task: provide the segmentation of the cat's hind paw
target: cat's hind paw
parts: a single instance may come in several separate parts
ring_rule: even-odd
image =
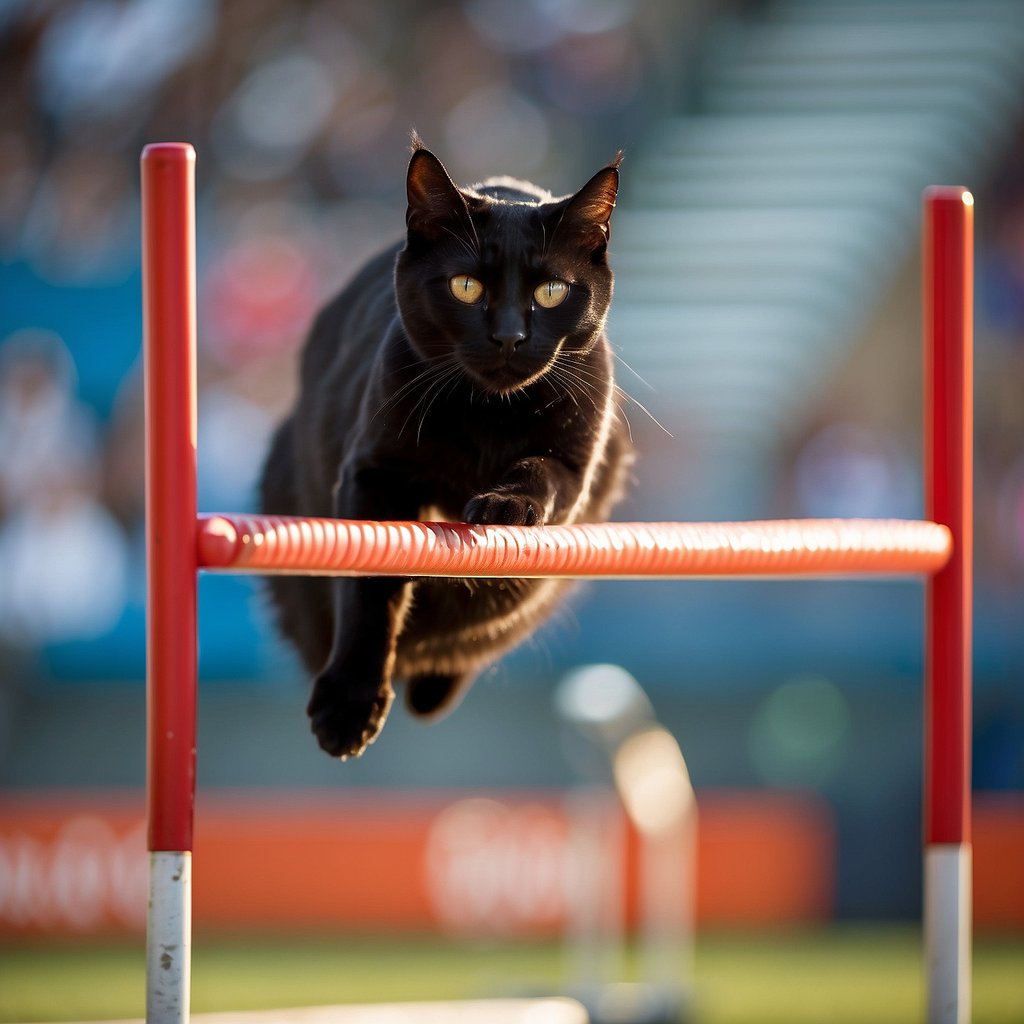
[[[453,674],[429,673],[410,677],[406,687],[406,705],[410,712],[422,718],[441,718],[458,704],[472,680],[472,674]]]
[[[376,739],[382,729],[395,695],[390,684],[375,691],[355,691],[327,678],[326,671],[314,683],[312,697],[307,708],[312,730],[321,748],[327,753],[342,760],[360,756]]]
[[[473,497],[467,504],[464,513],[464,520],[468,523],[486,525],[529,526],[544,525],[544,511],[539,502],[525,495],[491,492]]]

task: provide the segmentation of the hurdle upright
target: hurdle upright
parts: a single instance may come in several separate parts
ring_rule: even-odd
[[[196,369],[195,152],[190,145],[160,144],[147,146],[142,155],[142,235],[145,418],[146,441],[147,657],[147,828],[150,857],[150,895],[147,922],[147,1022],[188,1022],[191,955],[191,866],[195,781],[197,670],[196,448],[197,444]]]
[[[420,523],[378,523],[226,514],[198,517],[196,503],[196,308],[194,150],[186,143],[147,145],[142,155],[143,285],[146,425],[147,649],[147,820],[151,864],[147,943],[147,1020],[152,1024],[185,1024],[189,1018],[193,812],[195,788],[197,667],[196,587],[198,570],[329,574],[636,578],[909,575],[926,577],[924,826],[927,1017],[929,1024],[964,1024],[970,1015],[970,699],[972,413],[972,198],[963,187],[931,188],[924,196],[924,279],[925,521],[813,520],[749,523],[628,523],[522,528]]]
[[[925,516],[949,527],[955,540],[948,563],[926,581],[926,663],[924,709],[924,920],[928,1022],[969,1021],[971,1004],[971,753],[973,521],[973,197],[966,189],[932,187],[925,192],[922,237],[922,301],[924,346],[924,435]]]

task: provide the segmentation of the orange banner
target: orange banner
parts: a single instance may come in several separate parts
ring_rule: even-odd
[[[638,916],[641,863],[638,838],[627,826],[613,798],[599,804],[581,831],[576,802],[551,792],[472,795],[430,792],[343,794],[302,791],[202,792],[198,798],[194,860],[194,922],[197,930],[347,928],[384,931],[435,930],[462,935],[548,935],[563,930],[578,900],[612,900],[611,918],[633,927]],[[0,797],[0,935],[136,932],[144,927],[148,875],[142,796],[63,794]],[[701,923],[739,925],[820,921],[831,916],[836,848],[831,812],[814,798],[753,793],[699,793],[697,912]],[[605,885],[583,892],[583,858],[597,858]]]

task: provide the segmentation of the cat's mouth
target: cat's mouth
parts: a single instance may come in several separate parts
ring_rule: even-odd
[[[505,367],[479,378],[480,382],[488,391],[496,394],[505,395],[511,394],[530,386],[542,377],[548,369],[547,364],[531,374],[525,376],[509,367]]]
[[[516,352],[508,356],[496,355],[493,359],[485,361],[477,359],[464,361],[465,370],[474,381],[491,393],[502,395],[508,395],[529,387],[543,377],[554,364],[561,346],[561,342],[544,358],[540,358],[536,355]]]

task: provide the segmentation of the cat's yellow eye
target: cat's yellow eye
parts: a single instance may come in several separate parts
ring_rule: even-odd
[[[480,281],[469,275],[456,275],[449,280],[449,287],[454,297],[465,304],[474,304],[482,298],[484,291],[484,286]]]
[[[539,305],[545,308],[553,308],[562,303],[569,293],[569,284],[559,280],[552,280],[539,285],[534,292],[534,298]]]

